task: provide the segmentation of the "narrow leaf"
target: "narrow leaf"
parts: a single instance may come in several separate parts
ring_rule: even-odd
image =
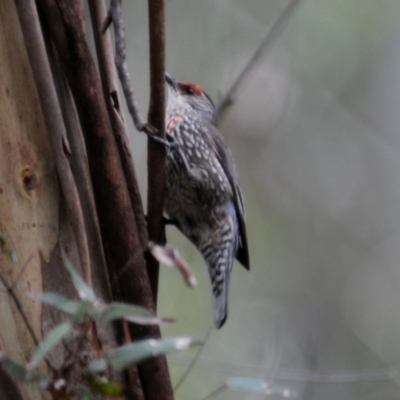
[[[185,260],[182,258],[177,249],[170,247],[157,245],[150,241],[149,250],[154,257],[158,261],[162,264],[166,266],[171,268],[175,267],[179,270],[185,282],[189,287],[193,288],[197,285],[197,281],[195,276],[194,276]]]
[[[116,302],[112,302],[107,308],[106,314],[105,316],[106,320],[111,321],[111,320],[120,319],[131,316],[146,317],[154,317],[150,311],[143,307]]]
[[[124,319],[130,322],[143,325],[160,324],[164,322],[171,322],[171,319],[163,319],[156,316],[146,309],[142,307],[123,303],[114,302],[107,306],[107,310],[104,318],[108,321],[112,321],[116,319]]]
[[[42,293],[32,294],[31,297],[36,300],[46,304],[51,305],[69,314],[75,315],[79,311],[82,304],[82,301],[71,300],[63,296],[56,293],[52,293],[48,292],[49,293]]]
[[[85,371],[89,374],[95,374],[100,373],[106,371],[108,366],[106,360],[102,358],[103,359],[97,359],[90,362],[86,367]]]
[[[92,303],[96,303],[98,300],[95,294],[90,286],[86,284],[82,278],[77,272],[74,268],[72,264],[67,257],[67,256],[63,247],[61,251],[63,261],[65,266],[69,273],[75,288],[76,289],[81,300],[86,300]]]
[[[54,347],[60,343],[62,339],[72,331],[73,326],[71,322],[65,322],[58,325],[49,332],[44,340],[40,342],[38,346],[34,352],[28,365],[28,369],[32,369],[38,365],[41,361]]]
[[[152,339],[140,341],[119,347],[110,353],[107,357],[115,370],[122,370],[134,364],[136,364],[149,358],[158,356],[172,351],[181,350],[185,350],[194,345],[198,345],[198,342],[186,337],[174,338],[162,340],[156,340]]]

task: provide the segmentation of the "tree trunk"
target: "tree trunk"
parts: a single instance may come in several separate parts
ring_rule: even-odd
[[[4,0],[0,4],[0,95],[0,275],[11,291],[4,290],[0,291],[0,350],[23,364],[28,362],[33,352],[46,333],[65,317],[59,312],[29,297],[28,293],[56,292],[70,298],[78,297],[61,259],[60,246],[64,247],[74,266],[81,274],[77,247],[69,218],[65,200],[59,188],[55,163],[22,33],[14,1]],[[111,299],[104,260],[93,205],[89,198],[83,206],[85,216],[93,277],[93,288],[97,295],[106,301]],[[55,370],[64,368],[71,352],[76,351],[78,360],[68,371],[69,380],[76,383],[81,380],[84,361],[79,359],[81,355],[90,358],[97,355],[95,345],[78,346],[73,338],[66,341],[65,346],[58,346],[48,357],[49,362]],[[19,384],[0,371],[0,396],[1,400],[38,399],[49,399],[50,395],[33,384]],[[111,327],[100,327],[97,333],[104,350],[116,344]]]
[[[77,293],[62,262],[61,253],[62,248],[76,269],[99,298],[106,302],[117,300],[140,305],[155,311],[144,255],[147,244],[143,211],[133,167],[121,161],[121,152],[113,135],[112,108],[105,105],[112,100],[107,91],[103,93],[95,65],[86,40],[80,0],[72,2],[61,0],[2,0],[0,4],[0,145],[0,279],[5,289],[1,293],[0,352],[26,365],[34,351],[49,331],[66,318],[60,311],[32,299],[28,293],[54,292],[72,299],[77,299]],[[118,336],[110,326],[89,322],[75,326],[74,331],[50,352],[40,367],[48,372],[54,383],[62,378],[67,388],[52,390],[52,398],[75,399],[67,390],[85,381],[83,371],[88,361],[102,357],[108,350],[128,341],[160,337],[159,326],[117,325]],[[173,399],[166,358],[159,356],[130,369],[127,378],[130,399]],[[0,367],[0,399],[18,400],[47,399],[51,395],[36,384],[20,384],[12,379]],[[36,4],[40,7],[42,21],[51,39],[43,40]],[[121,377],[111,371],[107,379],[121,381]],[[162,216],[162,201],[158,201],[157,215]],[[163,83],[163,63],[157,74]],[[132,173],[127,186],[126,169]],[[157,112],[164,115],[162,102]],[[162,173],[165,164],[160,162]]]

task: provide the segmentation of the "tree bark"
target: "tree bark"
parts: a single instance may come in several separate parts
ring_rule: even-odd
[[[72,91],[84,134],[87,153],[107,263],[114,299],[142,306],[154,312],[155,308],[144,257],[144,251],[139,234],[122,166],[107,110],[99,77],[83,32],[79,27],[79,21],[71,8],[68,0],[38,0],[56,47],[63,68]],[[165,399],[174,399],[165,357],[157,357],[137,365],[146,400],[158,400],[161,396]],[[130,331],[132,340],[152,338],[161,338],[159,326],[137,326],[130,324]]]
[[[28,362],[37,345],[51,329],[66,317],[60,312],[31,299],[27,294],[31,292],[56,292],[70,298],[78,297],[61,260],[61,247],[65,249],[74,266],[104,301],[118,300],[143,306],[156,312],[144,257],[147,235],[144,229],[144,218],[134,171],[130,183],[126,183],[126,169],[121,160],[113,133],[109,115],[98,75],[86,41],[80,1],[57,0],[37,0],[51,40],[46,46],[53,68],[37,68],[34,63],[44,61],[48,64],[46,51],[32,51],[29,30],[32,26],[29,19],[24,20],[20,10],[29,8],[37,10],[34,0],[0,0],[0,153],[0,279],[9,291],[0,291],[0,314],[2,318],[0,329],[0,350],[24,364]],[[93,326],[88,332],[94,340],[83,345],[72,336],[51,351],[42,368],[60,372],[70,385],[83,381],[83,354],[91,360],[118,343],[110,326]],[[165,356],[142,363],[130,373],[131,399],[173,399]],[[17,384],[0,369],[0,399],[19,400],[46,399],[50,396],[37,385]],[[130,326],[129,331],[120,329],[121,341],[160,337],[159,326]],[[57,86],[46,92],[46,84],[53,85],[53,79]],[[54,124],[48,117],[52,114],[59,121]],[[53,42],[57,54],[52,54]],[[118,375],[109,379],[121,379]],[[46,71],[44,80],[41,71]]]
[[[13,291],[0,290],[1,321],[0,332],[0,350],[23,364],[28,362],[37,345],[51,329],[66,317],[56,310],[32,299],[28,293],[56,292],[70,298],[77,298],[77,294],[63,265],[60,255],[60,246],[64,247],[75,267],[82,274],[79,254],[64,195],[60,191],[54,157],[46,127],[38,94],[15,5],[12,0],[0,1],[0,121],[0,274],[7,287]],[[85,220],[91,221],[86,232],[90,249],[92,269],[96,277],[93,283],[94,291],[107,302],[111,297],[99,246],[99,234],[93,207],[83,206]],[[0,399],[23,400],[49,399],[51,395],[36,385],[19,384],[0,370]],[[51,368],[63,370],[71,350],[78,348],[73,338],[67,338],[63,346],[59,346],[46,357]],[[108,327],[99,327],[96,334],[106,350],[116,344],[112,330]],[[83,364],[76,362],[68,370],[68,380],[76,382],[82,380]],[[90,345],[79,348],[79,353],[96,356],[96,350]],[[73,110],[66,111],[72,121]],[[83,180],[79,186],[88,186]],[[46,369],[44,364],[40,369]]]
[[[18,298],[37,338],[42,338],[42,305],[27,297],[28,292],[43,292],[43,277],[42,272],[43,262],[49,262],[58,242],[59,193],[53,159],[39,103],[14,4],[11,0],[0,2],[0,98],[0,233],[1,237],[0,260],[0,273],[6,280],[8,285],[13,287],[15,294]],[[29,358],[36,346],[35,342],[9,294],[2,290],[0,294],[1,317],[0,342],[1,351],[5,352],[21,362],[26,362]],[[22,399],[48,399],[37,387],[28,387],[14,383],[15,392],[19,392]],[[1,374],[0,387],[7,387],[6,377]],[[0,398],[13,399],[14,393],[9,395],[7,390]]]
[[[151,90],[150,103],[148,115],[148,122],[158,130],[158,136],[165,140],[165,29],[164,25],[165,21],[165,5],[164,0],[148,0],[149,18],[150,56],[150,73],[151,79],[150,84]],[[166,176],[166,151],[165,146],[160,144],[149,138],[148,143],[148,186],[147,207],[149,240],[160,244],[164,233],[163,214],[164,197]],[[149,253],[147,253],[147,267],[154,299],[157,305],[159,270],[159,262]]]

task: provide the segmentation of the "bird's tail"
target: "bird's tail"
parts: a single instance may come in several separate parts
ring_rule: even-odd
[[[222,281],[216,281],[212,279],[213,300],[214,306],[214,318],[215,326],[219,329],[223,326],[227,319],[228,315],[228,301],[229,283],[231,271],[231,266],[226,265],[225,271],[222,272]],[[211,269],[209,266],[209,270]]]
[[[214,319],[216,327],[220,329],[226,321],[228,313],[228,295],[230,279],[232,267],[237,249],[238,242],[237,235],[237,220],[229,215],[219,225],[217,229],[212,232],[212,234],[207,235],[200,248],[207,264],[211,281],[214,303]]]

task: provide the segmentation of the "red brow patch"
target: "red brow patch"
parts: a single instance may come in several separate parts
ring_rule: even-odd
[[[182,82],[178,82],[181,89],[181,90],[185,91],[185,89],[189,88],[193,90],[194,94],[201,96],[205,93],[204,92],[202,88],[199,85],[195,84]]]

